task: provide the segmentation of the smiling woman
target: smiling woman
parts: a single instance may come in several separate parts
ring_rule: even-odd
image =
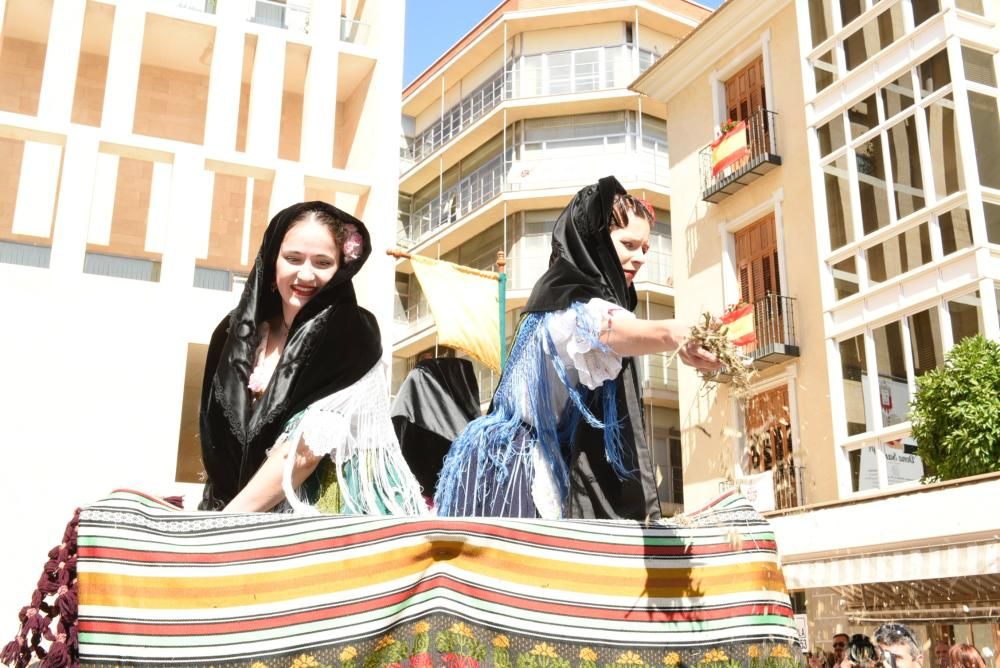
[[[364,223],[324,202],[306,202],[284,209],[270,223],[238,307],[221,322],[213,335],[207,356],[200,415],[201,453],[207,477],[201,508],[232,511],[291,510],[362,514],[421,514],[427,511],[418,486],[402,457],[390,422],[386,376],[382,367],[380,333],[374,315],[357,305],[352,280],[372,250]]]

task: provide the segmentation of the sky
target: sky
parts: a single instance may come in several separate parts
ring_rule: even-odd
[[[404,59],[404,87],[410,83],[424,70],[499,4],[501,0],[406,0]],[[718,7],[722,0],[699,0],[703,4],[713,8]]]

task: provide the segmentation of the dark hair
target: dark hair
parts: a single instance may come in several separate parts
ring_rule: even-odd
[[[968,644],[956,644],[950,648],[948,655],[950,668],[986,668],[985,662],[981,655],[975,646]]]
[[[860,634],[854,634],[849,640],[847,650],[847,655],[850,661],[858,666],[875,665],[879,662],[879,652],[872,642],[868,635]]]
[[[651,205],[642,199],[630,194],[615,193],[611,209],[611,218],[608,226],[615,228],[624,228],[628,226],[628,214],[630,213],[646,220],[652,228],[656,221]]]
[[[906,644],[913,659],[921,655],[917,642],[916,637],[911,629],[904,624],[893,622],[882,624],[882,625],[875,630],[875,640],[878,645],[883,646],[892,646],[900,644]]]
[[[327,211],[320,209],[306,209],[294,220],[289,225],[285,234],[295,226],[307,220],[312,219],[326,227],[330,232],[341,255],[343,263],[351,262],[353,258],[345,258],[345,243],[356,230],[353,225],[339,219]]]

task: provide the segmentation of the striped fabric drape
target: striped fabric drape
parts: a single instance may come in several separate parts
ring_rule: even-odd
[[[792,668],[802,659],[771,529],[742,497],[732,492],[677,522],[557,521],[480,518],[420,518],[352,516],[305,517],[274,514],[226,514],[181,511],[156,498],[130,491],[119,491],[80,512],[78,557],[80,658],[85,665],[296,666],[663,666]]]

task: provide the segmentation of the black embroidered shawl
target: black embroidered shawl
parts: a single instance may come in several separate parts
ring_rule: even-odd
[[[316,400],[355,383],[377,363],[382,352],[379,328],[373,314],[358,306],[352,280],[372,251],[369,233],[361,221],[326,203],[316,201],[297,204],[278,213],[270,222],[238,306],[217,327],[210,342],[201,396],[200,431],[203,462],[207,478],[200,509],[221,509],[248,483],[281,433],[286,420]],[[269,384],[260,398],[253,403],[247,384],[255,364],[261,324],[281,311],[281,298],[272,288],[280,245],[292,222],[309,210],[323,211],[355,227],[364,242],[360,258],[348,263],[343,260],[334,277],[303,306],[291,324],[287,343]]]

